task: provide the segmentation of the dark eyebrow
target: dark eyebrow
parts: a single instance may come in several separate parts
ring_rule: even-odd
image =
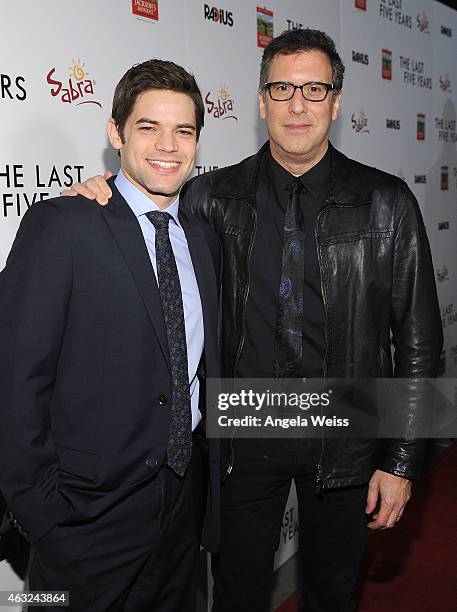
[[[159,122],[154,120],[143,117],[144,118],[140,118],[134,123],[137,124],[142,123],[146,123],[154,125],[159,125]]]
[[[143,118],[139,118],[135,123],[135,125],[146,123],[146,124],[155,125],[160,125],[160,123],[161,122],[144,117]],[[196,131],[196,128],[194,124],[190,123],[182,123],[184,124],[179,124],[175,127],[178,129],[183,129],[181,128],[189,129],[195,131]]]
[[[189,123],[186,123],[182,124],[178,124],[177,127],[180,128],[190,129],[191,130],[196,131],[196,128],[194,124]]]

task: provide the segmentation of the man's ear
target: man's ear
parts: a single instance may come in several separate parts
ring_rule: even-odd
[[[337,119],[339,111],[340,104],[341,98],[341,91],[339,91],[334,97],[332,111],[332,119],[333,121]]]
[[[259,112],[261,119],[265,119],[266,117],[266,93],[265,89],[260,89],[259,87],[258,91],[259,111]]]
[[[114,149],[119,151],[123,145],[122,140],[120,136],[118,128],[113,118],[110,118],[107,125],[107,131],[110,142]]]

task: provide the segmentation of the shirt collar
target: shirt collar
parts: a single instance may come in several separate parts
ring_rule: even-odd
[[[165,209],[161,209],[153,200],[148,197],[126,177],[120,169],[115,180],[115,184],[119,192],[124,198],[134,213],[138,218],[150,211],[157,211],[166,212],[170,214],[177,225],[181,227],[178,216],[179,212],[179,195],[176,199],[170,206]]]
[[[296,177],[280,165],[273,157],[268,146],[266,153],[267,166],[270,170],[274,182],[280,190],[285,190],[291,179],[299,178],[305,187],[315,199],[319,198],[330,176],[330,167],[331,153],[330,146],[322,159],[314,166],[302,175],[300,177]]]

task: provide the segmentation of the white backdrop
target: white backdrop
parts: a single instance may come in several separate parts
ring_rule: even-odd
[[[0,105],[2,132],[0,143],[0,270],[3,266],[22,215],[33,201],[56,195],[73,181],[117,167],[117,158],[109,148],[105,132],[114,86],[130,65],[152,57],[171,59],[191,69],[200,84],[207,111],[195,174],[236,162],[257,150],[267,137],[257,117],[258,71],[262,49],[257,44],[286,29],[307,26],[326,30],[335,40],[347,67],[340,119],[333,129],[332,142],[352,157],[403,177],[417,196],[426,222],[432,248],[445,335],[442,367],[447,395],[455,402],[457,391],[453,379],[457,372],[457,155],[456,151],[457,55],[457,13],[432,0],[270,0],[259,7],[255,0],[222,0],[216,4],[194,0],[83,0],[74,2],[60,0],[3,2],[0,29]],[[283,563],[296,548],[296,502],[292,494],[285,516],[276,565]],[[0,588],[12,588],[20,584],[4,562],[0,566]]]

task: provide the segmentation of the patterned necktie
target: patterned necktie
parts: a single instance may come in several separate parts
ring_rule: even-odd
[[[156,229],[155,240],[156,258],[158,282],[168,343],[172,377],[172,406],[170,418],[170,427],[166,458],[168,466],[176,473],[182,476],[190,462],[192,451],[191,409],[189,387],[187,351],[182,294],[176,263],[169,236],[168,228],[171,217],[169,213],[157,211],[145,213]]]
[[[284,377],[301,377],[303,348],[302,343],[303,315],[304,262],[304,242],[303,219],[299,195],[304,186],[299,178],[290,180],[287,186],[289,196],[285,216],[283,239],[282,269],[279,292],[275,340],[274,363],[274,376],[279,378]]]

